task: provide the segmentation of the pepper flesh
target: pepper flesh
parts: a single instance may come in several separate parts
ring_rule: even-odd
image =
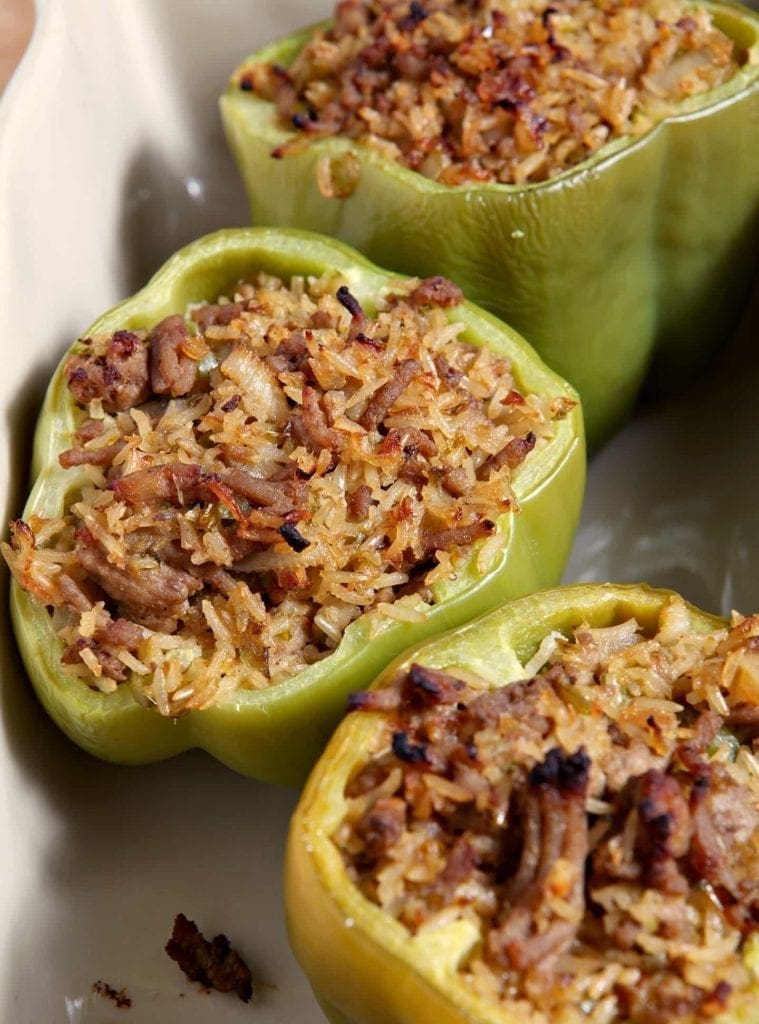
[[[556,582],[563,569],[579,514],[584,482],[584,443],[579,405],[557,424],[554,438],[514,473],[514,490],[522,511],[504,516],[499,523],[503,544],[493,568],[483,575],[477,571],[475,551],[456,581],[436,584],[437,603],[420,623],[387,623],[371,640],[367,615],[350,625],[338,650],[299,674],[268,689],[239,693],[225,704],[170,720],[136,703],[126,682],[110,695],[98,692],[63,671],[60,661],[62,647],[47,611],[13,583],[12,610],[17,639],[32,683],[49,714],[74,741],[96,756],[119,763],[136,764],[160,760],[197,745],[244,774],[287,784],[298,784],[314,761],[343,710],[346,692],[369,682],[384,665],[408,646],[474,617],[511,596]],[[345,278],[353,295],[366,303],[394,279],[343,245],[305,232],[244,229],[220,231],[177,252],[144,289],[97,320],[88,334],[146,329],[192,302],[211,301],[245,275],[259,269],[278,276],[321,274],[331,271]],[[59,516],[74,479],[58,464],[58,453],[70,447],[79,414],[63,375],[67,354],[51,382],[36,430],[32,470],[35,484],[23,515]],[[519,336],[487,314],[465,303],[451,311],[451,318],[467,324],[463,339],[484,345],[513,360],[516,377],[527,390],[573,399],[575,393],[543,365]]]
[[[518,327],[552,367],[576,386],[583,400],[589,445],[595,447],[626,420],[648,372],[653,389],[664,389],[695,371],[730,331],[738,317],[754,272],[759,210],[756,164],[759,157],[759,15],[737,5],[705,3],[719,28],[734,40],[743,64],[735,76],[711,92],[688,98],[675,113],[638,139],[619,138],[576,167],[548,181],[526,186],[491,184],[451,187],[435,183],[363,145],[344,138],[320,138],[281,160],[271,159],[272,150],[294,137],[277,125],[272,105],[239,87],[240,78],[253,63],[270,61],[288,67],[311,33],[292,35],[249,57],[237,70],[220,102],[226,133],[247,188],[253,223],[305,227],[342,238],[379,262],[406,272],[443,274],[455,280],[470,298]],[[324,198],[317,185],[317,167],[326,157],[337,181],[348,162],[357,178],[353,192],[340,198]]]
[[[346,787],[364,766],[385,716],[365,711],[348,716],[335,733],[305,788],[291,825],[285,871],[285,899],[291,943],[328,1018],[335,1024],[517,1024],[519,1017],[480,996],[457,978],[458,964],[477,936],[476,926],[463,919],[410,935],[400,923],[364,897],[349,877],[341,853],[330,838],[343,820],[347,809]],[[532,657],[542,639],[555,630],[567,635],[581,623],[593,628],[613,626],[634,618],[645,630],[655,632],[659,614],[673,596],[671,592],[644,587],[591,584],[565,587],[520,599],[458,630],[406,653],[380,676],[371,689],[379,689],[406,673],[412,664],[453,673],[464,670],[500,686],[523,678],[522,666]],[[725,621],[688,606],[690,630],[705,634],[725,627]],[[744,1008],[740,1014],[720,1014],[718,1024],[756,1020],[755,1010]],[[758,945],[751,940],[743,957],[755,973]]]

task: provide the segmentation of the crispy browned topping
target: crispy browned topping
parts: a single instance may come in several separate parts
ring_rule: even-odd
[[[492,691],[474,677],[461,678],[417,665],[387,689],[352,695],[350,709],[383,713],[387,720],[376,740],[376,753],[349,782],[347,816],[335,835],[350,875],[365,895],[416,933],[460,919],[475,923],[478,937],[460,966],[461,983],[520,1012],[519,1020],[650,1024],[704,1020],[747,1004],[754,976],[743,960],[759,938],[759,765],[752,749],[759,741],[756,722],[743,722],[737,736],[724,731],[734,706],[759,708],[759,616],[735,620],[731,630],[713,634],[691,634],[681,601],[665,607],[656,636],[644,637],[633,622],[606,629],[578,628],[573,641],[549,636],[532,662],[539,675]]]
[[[730,77],[735,69],[732,41],[714,26],[706,9],[676,0],[532,0],[518,4],[498,0],[341,0],[335,7],[333,26],[325,32],[317,31],[287,71],[278,65],[255,65],[241,72],[240,86],[276,103],[280,121],[311,139],[336,134],[363,141],[430,178],[451,185],[484,182],[520,183],[545,180],[581,162],[614,137],[646,131],[685,97],[708,90]],[[342,195],[355,186],[356,170],[325,158],[319,169],[319,183],[325,195]],[[287,144],[275,153],[287,155]]]

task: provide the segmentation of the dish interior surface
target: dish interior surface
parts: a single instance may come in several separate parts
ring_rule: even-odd
[[[0,588],[2,733],[0,751],[0,1020],[23,1024],[147,1024],[257,1021],[261,1024],[323,1024],[324,1019],[288,949],[282,917],[280,875],[285,833],[296,795],[239,777],[198,753],[148,768],[127,769],[101,764],[81,753],[48,722],[26,683],[9,627],[6,577]],[[320,0],[218,0],[138,0],[116,5],[38,0],[37,26],[31,47],[0,105],[0,341],[5,357],[0,389],[5,428],[0,453],[0,484],[5,522],[20,512],[25,496],[32,428],[46,383],[63,349],[102,311],[143,284],[170,252],[207,231],[247,223],[246,201],[222,136],[215,100],[239,59],[269,40],[327,15],[330,5]],[[759,368],[748,356],[759,318],[757,300],[739,338],[728,344],[715,370],[665,407],[644,407],[632,424],[593,459],[582,525],[565,579],[646,582],[676,589],[710,611],[757,610],[759,551],[754,524],[759,491],[753,446]],[[209,937],[223,931],[248,962],[257,981],[253,1007],[189,984],[162,950],[181,911]],[[126,992],[132,1006],[119,1008],[92,989],[99,980]]]

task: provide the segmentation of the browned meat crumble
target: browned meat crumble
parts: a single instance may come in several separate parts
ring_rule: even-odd
[[[165,948],[170,958],[175,961],[188,979],[210,989],[226,993],[234,993],[244,1002],[249,1002],[252,996],[253,986],[251,971],[237,952],[231,948],[228,938],[221,933],[209,941],[201,933],[195,923],[180,913],[175,919],[172,935]]]
[[[689,633],[684,605],[675,600],[663,612],[657,636],[643,636],[634,621],[606,629],[579,628],[572,640],[549,636],[528,668],[538,674],[495,690],[468,674],[465,679],[417,665],[387,689],[354,694],[350,707],[386,716],[376,753],[348,784],[348,815],[334,836],[352,878],[363,893],[415,934],[459,920],[472,922],[474,937],[459,969],[461,982],[531,1022],[666,1024],[671,1021],[706,1021],[724,1011],[746,1008],[759,971],[759,615],[734,619],[731,629],[715,634]]]
[[[239,688],[260,688],[290,677],[335,650],[348,626],[365,611],[377,610],[373,630],[390,620],[420,622],[439,585],[454,579],[479,541],[478,565],[484,573],[500,547],[497,517],[518,509],[511,490],[512,473],[553,435],[555,423],[574,403],[522,392],[508,360],[458,340],[463,328],[449,313],[462,299],[460,289],[441,278],[397,282],[377,310],[365,311],[347,286],[333,277],[285,282],[263,275],[217,302],[167,317],[149,331],[125,331],[85,339],[65,367],[67,385],[82,411],[72,447],[59,455],[60,464],[72,477],[61,518],[17,520],[3,552],[18,582],[52,611],[66,670],[108,693],[128,679],[136,699],[168,716],[221,703]]]
[[[532,0],[524,3],[490,0],[343,0],[336,4],[332,26],[316,32],[288,69],[272,64],[251,65],[240,72],[240,85],[275,103],[281,123],[298,131],[302,140],[337,135],[359,140],[428,177],[450,186],[483,182],[521,183],[543,181],[583,161],[612,139],[646,131],[687,97],[711,89],[731,77],[736,68],[732,41],[715,26],[707,9],[677,0]],[[324,195],[342,195],[351,191],[349,166],[333,181],[327,157],[318,177]],[[297,141],[274,153],[279,157],[302,144]]]

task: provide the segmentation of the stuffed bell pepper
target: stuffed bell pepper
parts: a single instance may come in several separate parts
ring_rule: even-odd
[[[577,388],[583,401],[589,444],[596,445],[626,418],[647,372],[654,387],[670,387],[698,367],[735,324],[755,269],[759,205],[759,15],[735,4],[680,0],[529,0],[519,3],[447,0],[341,0],[330,22],[274,43],[241,63],[220,102],[228,138],[248,191],[254,223],[304,227],[340,237],[382,264],[411,273],[443,273],[457,282],[472,300],[494,311],[524,334],[547,362]]]
[[[759,615],[721,620],[698,611],[674,594],[641,586],[579,585],[529,596],[403,655],[370,689],[352,694],[350,708],[318,763],[292,821],[286,869],[288,924],[294,949],[333,1024],[686,1024],[759,1022]]]
[[[36,692],[55,721],[82,747],[107,760],[142,764],[198,745],[241,772],[286,783],[301,781],[342,712],[348,691],[366,684],[407,646],[462,623],[510,597],[558,582],[579,515],[584,479],[583,423],[575,396],[512,330],[469,304],[448,280],[394,278],[340,244],[305,233],[246,229],[209,235],[176,254],[143,290],[99,319],[65,356],[50,386],[36,433],[31,498],[2,550],[14,576],[12,608],[18,641]]]

